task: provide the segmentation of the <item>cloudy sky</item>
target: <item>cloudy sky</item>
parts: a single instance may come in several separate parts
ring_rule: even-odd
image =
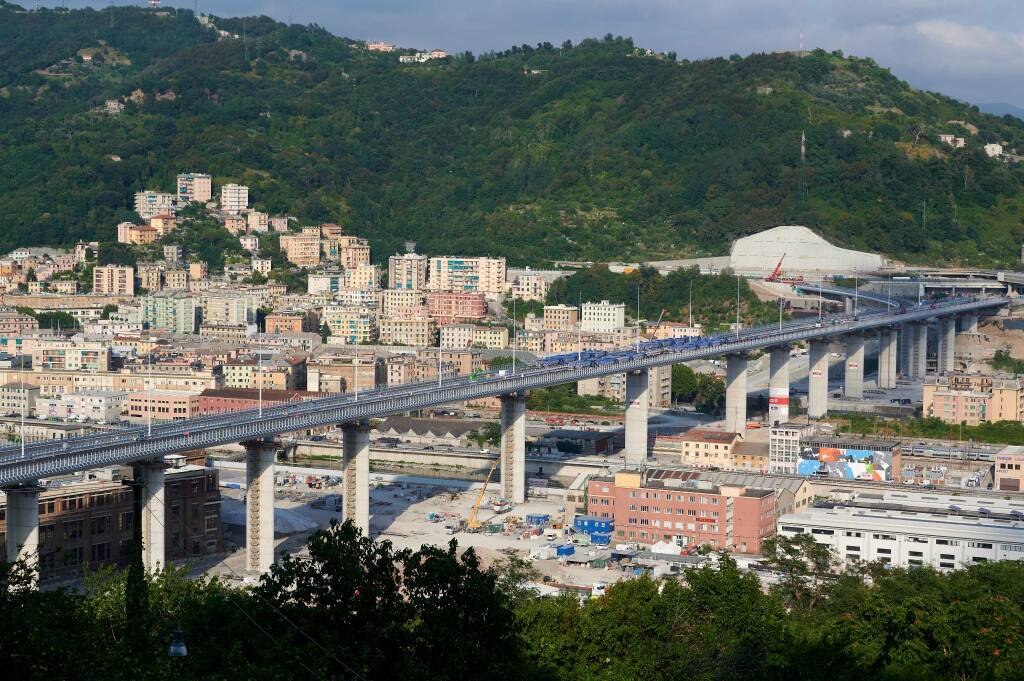
[[[482,52],[516,44],[573,40],[610,33],[633,37],[639,45],[692,58],[798,48],[802,31],[806,48],[820,47],[873,58],[916,87],[939,91],[974,103],[1007,102],[1024,108],[1024,0],[306,0],[302,3],[270,0],[199,0],[200,12],[226,16],[266,14],[283,21],[316,23],[337,34],[355,38],[383,40],[410,47]],[[107,6],[105,2],[66,0],[67,6]],[[193,0],[165,0],[164,4],[193,7]]]

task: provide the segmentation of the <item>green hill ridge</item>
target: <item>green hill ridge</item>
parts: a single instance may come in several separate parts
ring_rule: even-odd
[[[1024,163],[986,157],[982,145],[994,141],[1024,152],[1024,122],[1011,116],[995,117],[945,96],[916,90],[870,60],[817,51],[688,61],[639,49],[627,38],[590,39],[578,44],[522,46],[486,55],[461,54],[420,64],[401,64],[397,55],[366,51],[364,42],[338,37],[316,26],[285,25],[267,18],[214,19],[205,27],[190,13],[129,8],[31,12],[0,2],[0,252],[22,245],[69,244],[81,239],[112,240],[117,222],[131,218],[132,195],[145,187],[173,191],[175,174],[193,170],[213,174],[215,185],[233,181],[249,185],[256,209],[296,216],[301,223],[336,222],[369,239],[379,260],[414,239],[422,252],[506,255],[512,264],[542,264],[551,260],[634,260],[722,254],[734,238],[781,224],[804,224],[843,246],[873,250],[908,261],[1004,266],[1017,262],[1024,235]],[[940,133],[965,138],[962,150],[939,142]],[[104,113],[107,99],[125,103],[122,113]]]

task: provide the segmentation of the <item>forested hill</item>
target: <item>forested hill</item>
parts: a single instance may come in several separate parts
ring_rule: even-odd
[[[878,250],[912,261],[936,258],[985,265],[1014,263],[1024,238],[1024,164],[986,158],[982,144],[995,141],[1024,152],[1024,123],[1012,117],[997,118],[940,95],[915,91],[872,61],[817,51],[807,55],[765,54],[690,62],[644,52],[627,39],[588,40],[578,45],[518,47],[499,54],[460,55],[421,64],[399,64],[398,55],[367,52],[363,42],[337,37],[315,26],[287,26],[266,18],[214,19],[215,29],[201,26],[191,13],[134,8],[27,12],[0,2],[0,251],[19,245],[112,239],[116,222],[127,218],[133,192],[145,188],[173,189],[176,172],[209,171],[217,184],[234,181],[249,185],[257,208],[311,222],[334,221],[371,240],[378,259],[414,238],[422,251],[504,254],[514,262],[540,264],[553,258],[607,260],[724,253],[733,238],[780,224],[806,224],[845,246]],[[963,150],[939,143],[940,132],[966,138]],[[124,101],[122,113],[104,113],[105,100]],[[801,131],[806,134],[806,162],[800,160]]]

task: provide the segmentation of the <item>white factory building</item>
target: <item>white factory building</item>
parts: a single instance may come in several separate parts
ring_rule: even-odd
[[[903,568],[926,565],[941,570],[950,570],[984,562],[1007,560],[1024,560],[1024,502],[1013,502],[998,498],[953,496],[893,490],[882,493],[858,493],[841,502],[812,506],[801,512],[781,516],[778,522],[778,534],[789,537],[809,533],[817,543],[831,547],[843,570],[859,562],[879,561]]]

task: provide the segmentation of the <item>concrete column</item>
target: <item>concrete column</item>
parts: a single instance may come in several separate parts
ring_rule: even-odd
[[[955,367],[956,320],[953,317],[939,318],[938,331],[937,370],[940,374],[946,372],[953,371]]]
[[[809,341],[808,406],[808,416],[812,418],[823,418],[827,412],[828,391],[829,345],[827,340],[822,339]]]
[[[911,377],[916,380],[923,380],[926,374],[927,368],[927,350],[928,328],[927,323],[916,323],[912,325],[913,337],[911,351],[911,360],[910,365],[911,373]]]
[[[649,376],[647,369],[626,373],[626,394],[625,433],[625,448],[624,459],[627,467],[636,467],[647,461],[648,451]]]
[[[249,572],[266,573],[274,562],[274,465],[277,448],[277,442],[262,440],[255,440],[242,443],[246,450],[246,567]]]
[[[897,374],[905,376],[909,376],[910,372],[910,363],[909,358],[913,339],[909,324],[901,324],[898,328],[898,335],[896,356],[897,360]]]
[[[863,398],[865,343],[863,336],[858,334],[846,337],[846,353],[844,387],[844,394],[847,398],[859,399]]]
[[[154,573],[160,571],[166,564],[166,533],[165,476],[166,465],[162,460],[138,462],[133,467],[134,480],[141,484],[142,503],[141,514],[142,556],[143,565],[147,572]]]
[[[500,396],[500,429],[501,437],[500,444],[502,495],[504,499],[514,504],[525,503],[526,492],[525,451],[526,429],[526,399],[524,394],[511,394]]]
[[[843,300],[845,300],[845,305],[844,309],[846,314],[854,314],[854,301],[852,297],[847,297]]]
[[[726,399],[726,409],[725,428],[727,432],[735,432],[745,436],[746,421],[747,391],[747,354],[729,354],[727,358]]]
[[[978,315],[966,315],[962,317],[962,328],[964,333],[978,333]]]
[[[342,424],[343,435],[344,507],[344,520],[351,519],[355,525],[361,529],[364,535],[370,536],[369,489],[370,448],[369,443],[369,424],[364,422]]]
[[[6,560],[12,563],[20,559],[24,559],[33,572],[37,582],[39,575],[38,571],[39,561],[39,528],[38,497],[40,489],[37,485],[31,483],[3,489],[6,496]]]
[[[789,369],[788,365],[789,359],[789,346],[771,348],[769,358],[769,420],[771,424],[788,422],[789,418]]]
[[[883,390],[896,388],[896,369],[898,350],[897,332],[893,329],[882,329],[879,334],[878,373],[878,388]]]

